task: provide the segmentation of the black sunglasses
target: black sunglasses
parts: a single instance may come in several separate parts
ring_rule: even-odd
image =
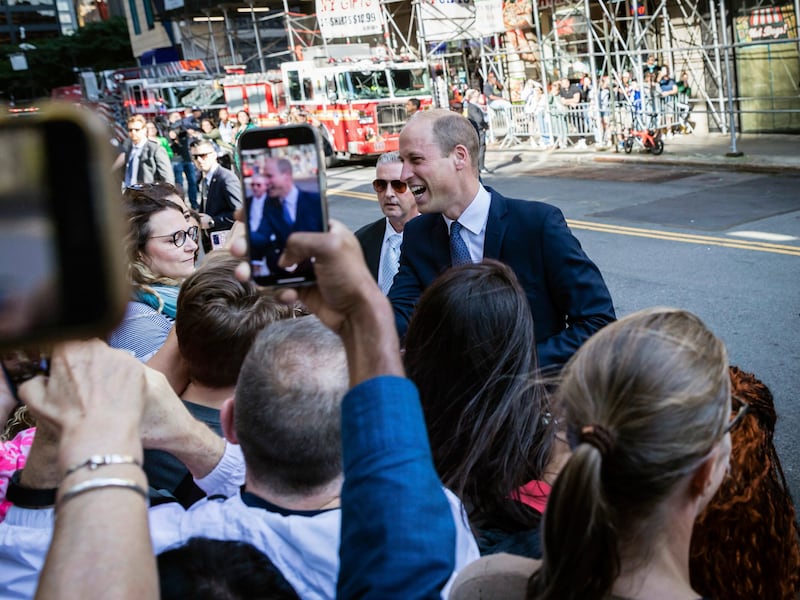
[[[172,234],[170,234],[159,236],[152,236],[148,239],[165,238],[171,238],[172,243],[177,247],[182,247],[185,243],[187,236],[195,242],[198,240],[198,226],[191,226],[185,231],[177,231]]]
[[[192,154],[192,158],[196,160],[199,158],[204,158],[214,153],[212,152],[208,152],[204,153],[194,153]]]
[[[376,192],[381,193],[386,191],[388,185],[390,184],[394,191],[398,193],[402,193],[406,192],[408,186],[406,182],[399,180],[393,180],[389,181],[382,179],[375,179],[372,183],[373,187]]]

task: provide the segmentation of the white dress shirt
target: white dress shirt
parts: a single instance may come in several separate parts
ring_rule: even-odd
[[[458,219],[462,226],[462,235],[469,251],[472,262],[477,263],[483,261],[485,234],[491,200],[491,194],[480,184],[477,194]],[[443,215],[449,233],[452,220]]]

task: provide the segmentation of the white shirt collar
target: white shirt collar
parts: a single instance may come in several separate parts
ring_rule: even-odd
[[[293,185],[290,191],[287,195],[283,200],[285,204],[286,208],[291,216],[292,220],[295,221],[297,217],[296,217],[299,194],[299,190],[297,186]]]
[[[209,184],[210,184],[212,178],[216,171],[219,167],[219,165],[218,164],[213,166],[209,172],[205,175],[205,179],[208,185]]]
[[[393,235],[400,235],[402,240],[403,232],[397,232],[393,227],[389,221],[388,216],[385,219],[385,226],[384,237],[383,239],[384,243]]]
[[[459,223],[472,234],[478,236],[483,236],[488,219],[488,215],[491,201],[491,195],[483,186],[479,184],[479,188],[474,198],[458,219]],[[447,225],[448,232],[453,221],[446,216],[442,215]]]

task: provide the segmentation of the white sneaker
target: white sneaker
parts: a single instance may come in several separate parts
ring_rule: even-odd
[[[581,138],[575,145],[576,148],[586,148],[587,146],[585,139]]]

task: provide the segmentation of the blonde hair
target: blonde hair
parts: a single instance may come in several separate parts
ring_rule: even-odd
[[[143,259],[144,249],[151,234],[150,220],[153,215],[164,210],[177,210],[183,215],[185,208],[169,198],[181,198],[180,190],[167,182],[156,182],[148,184],[141,184],[127,188],[123,195],[124,207],[128,220],[129,231],[126,241],[128,260],[128,272],[131,283],[135,288],[154,295],[159,301],[159,311],[163,310],[163,299],[152,286],[158,284],[180,286],[181,281],[154,273]]]
[[[620,572],[622,562],[647,559],[648,549],[657,543],[658,530],[670,516],[665,512],[666,500],[678,483],[704,460],[724,433],[730,409],[730,385],[726,347],[695,315],[679,309],[655,308],[638,312],[605,327],[586,342],[566,365],[556,398],[573,452],[553,487],[544,519],[542,568],[531,578],[528,598],[541,599],[606,598]],[[624,548],[635,555],[623,555]]]

